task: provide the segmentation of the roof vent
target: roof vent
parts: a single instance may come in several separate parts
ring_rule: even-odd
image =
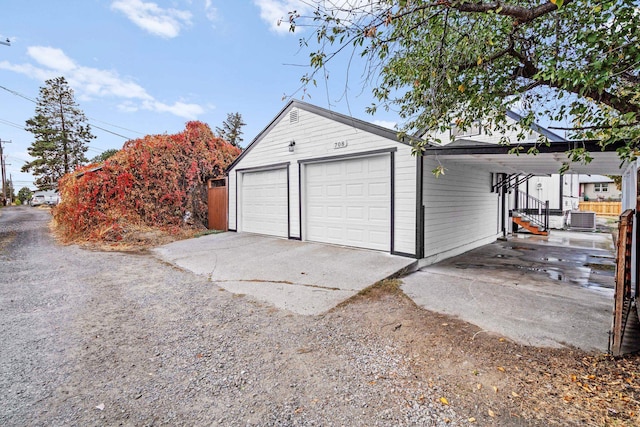
[[[299,120],[299,113],[298,109],[292,109],[290,112],[290,123],[297,123]]]

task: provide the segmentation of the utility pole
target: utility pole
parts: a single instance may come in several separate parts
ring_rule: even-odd
[[[7,195],[6,174],[5,157],[3,153],[3,143],[11,143],[11,141],[2,141],[0,138],[0,165],[2,184],[2,190],[3,200],[5,204],[7,200]]]

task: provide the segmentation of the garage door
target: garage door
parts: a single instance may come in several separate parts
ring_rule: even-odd
[[[276,236],[288,237],[288,199],[287,168],[267,171],[245,172],[242,176],[242,201],[241,205],[242,231]]]
[[[388,251],[390,247],[390,223],[391,209],[390,161],[389,154],[337,161],[307,164],[305,168],[305,200],[306,240]]]

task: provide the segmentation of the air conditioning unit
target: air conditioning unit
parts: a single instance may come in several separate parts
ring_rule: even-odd
[[[570,229],[596,231],[596,212],[575,211],[571,211],[570,222]]]

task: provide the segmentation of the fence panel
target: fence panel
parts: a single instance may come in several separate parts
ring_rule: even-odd
[[[605,216],[613,216],[617,217],[620,216],[622,211],[621,208],[622,207],[621,202],[591,202],[581,201],[579,204],[579,211],[585,211],[594,212],[598,215]]]
[[[210,229],[228,231],[227,213],[227,186],[222,186],[220,187],[210,187],[208,190],[208,228]]]

